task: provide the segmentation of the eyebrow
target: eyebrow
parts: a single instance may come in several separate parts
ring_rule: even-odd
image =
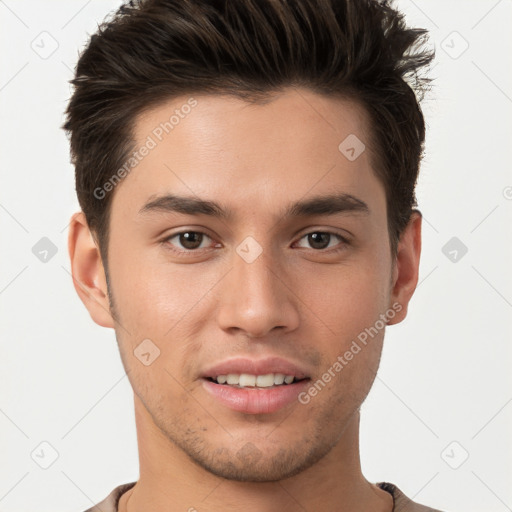
[[[319,196],[289,204],[282,213],[276,216],[282,218],[293,217],[326,216],[338,214],[361,214],[368,215],[371,211],[366,203],[353,195],[344,193]],[[139,210],[139,214],[145,214],[153,212],[176,213],[191,215],[205,215],[224,220],[228,220],[234,218],[234,211],[223,207],[218,203],[189,196],[180,196],[172,194],[167,194],[150,200]]]

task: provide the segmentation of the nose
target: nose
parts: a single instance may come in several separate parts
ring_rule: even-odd
[[[238,253],[233,254],[233,268],[222,282],[220,305],[218,310],[218,322],[220,327],[227,331],[241,331],[249,338],[259,338],[265,336],[275,329],[284,332],[292,331],[298,327],[299,323],[298,297],[278,262],[267,256],[265,250],[254,261],[249,262],[240,257]]]

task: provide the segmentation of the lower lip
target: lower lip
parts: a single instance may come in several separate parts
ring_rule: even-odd
[[[298,394],[309,385],[309,379],[305,379],[299,382],[287,384],[272,388],[238,388],[227,385],[218,384],[203,377],[203,385],[207,392],[209,393],[224,405],[236,411],[251,414],[263,414],[275,412],[284,407],[298,400]]]

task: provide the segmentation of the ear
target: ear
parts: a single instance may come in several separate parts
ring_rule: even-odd
[[[419,210],[413,210],[409,221],[401,235],[397,250],[397,256],[393,267],[392,286],[392,290],[390,298],[390,306],[395,303],[401,304],[402,308],[393,318],[388,320],[388,325],[396,324],[402,321],[407,315],[408,304],[416,288],[418,280],[421,248],[421,233],[422,215]]]
[[[71,217],[68,240],[68,248],[71,264],[71,272],[75,289],[95,323],[101,326],[114,328],[114,323],[109,304],[105,273],[99,249],[88,226],[84,213],[80,211],[76,213]]]

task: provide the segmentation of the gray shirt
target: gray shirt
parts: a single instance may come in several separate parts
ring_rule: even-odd
[[[393,512],[442,512],[440,511],[414,502],[406,496],[393,484],[384,482],[375,484],[380,488],[390,493],[393,497],[394,503]],[[126,492],[134,486],[136,482],[132,482],[120,485],[113,490],[105,499],[93,507],[86,510],[85,512],[118,512],[118,503],[122,494]]]

